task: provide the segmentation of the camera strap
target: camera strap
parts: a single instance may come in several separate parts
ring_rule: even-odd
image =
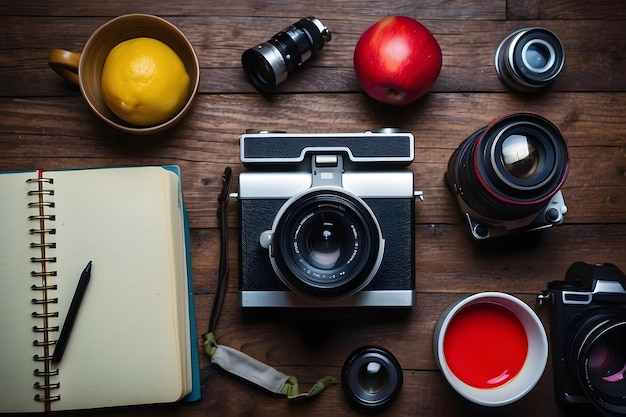
[[[220,223],[221,244],[217,287],[209,321],[208,332],[202,335],[204,342],[204,349],[211,359],[211,363],[216,365],[225,371],[275,394],[285,395],[289,400],[299,400],[309,398],[318,394],[334,382],[334,378],[328,376],[320,378],[308,392],[300,393],[297,378],[293,376],[289,376],[266,364],[261,362],[238,350],[218,344],[215,335],[218,320],[223,304],[226,291],[229,268],[228,251],[228,232],[226,210],[229,198],[232,179],[232,169],[228,166],[222,175],[222,187],[218,199],[217,215]]]

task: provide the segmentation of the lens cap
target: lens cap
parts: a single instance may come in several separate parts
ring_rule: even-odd
[[[348,358],[343,366],[341,380],[344,393],[350,404],[359,411],[367,413],[375,413],[385,408],[392,403],[399,393],[403,383],[403,375],[401,366],[395,357],[388,351],[380,347],[364,346],[353,352]]]

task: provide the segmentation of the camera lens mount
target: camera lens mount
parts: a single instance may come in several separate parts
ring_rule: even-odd
[[[369,346],[364,346],[353,352],[344,363],[341,380],[344,394],[352,406],[362,411],[369,412],[377,412],[390,405],[398,395],[403,385],[403,375],[401,366],[395,357],[387,350],[379,347]]]
[[[357,292],[367,285],[375,275],[382,261],[384,246],[384,241],[376,218],[365,202],[358,197],[341,189],[322,188],[309,190],[287,201],[276,216],[271,246],[271,261],[276,273],[286,286],[295,292],[312,298],[327,300],[342,298]]]
[[[302,19],[278,33],[269,40],[245,51],[242,55],[242,64],[247,76],[257,89],[263,92],[270,92],[278,85],[287,79],[290,74],[322,49],[325,43],[331,41],[331,32],[322,24],[320,20],[314,17],[308,17]]]
[[[559,74],[563,68],[565,57],[564,47],[555,33],[543,28],[535,27],[517,30],[506,37],[497,48],[494,61],[495,69],[501,81],[509,87],[519,91],[528,92],[540,91],[546,88]]]
[[[570,333],[570,338],[568,362],[570,368],[589,399],[598,408],[622,415],[626,413],[626,317],[609,310],[600,310],[594,309],[583,315],[573,327]]]

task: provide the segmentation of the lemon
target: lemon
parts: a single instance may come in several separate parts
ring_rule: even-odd
[[[190,78],[180,57],[166,44],[153,38],[141,37],[122,42],[114,47],[106,58],[102,73],[101,84],[103,98],[110,110],[123,120],[136,126],[152,126],[168,120],[183,107],[189,92]]]

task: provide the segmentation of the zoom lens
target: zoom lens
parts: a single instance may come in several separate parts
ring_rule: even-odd
[[[559,129],[547,119],[532,113],[513,113],[496,119],[467,138],[453,154],[449,162],[445,179],[451,191],[459,196],[466,209],[473,216],[488,224],[502,224],[509,230],[525,226],[545,208],[563,185],[569,170],[569,159],[567,145]],[[547,212],[546,217],[550,220],[557,219],[565,213],[559,211],[555,213]],[[488,231],[474,231],[475,236],[488,234]]]
[[[546,29],[537,27],[521,29],[512,33],[501,42],[496,51],[495,58],[495,69],[501,81],[509,87],[519,91],[530,92],[543,90],[556,78],[563,68],[565,57],[564,48],[559,38],[552,32]]]
[[[568,364],[588,397],[598,408],[620,415],[626,415],[626,317],[605,312],[595,312],[582,319],[582,323],[575,327],[569,352]]]
[[[279,215],[272,240],[272,248],[273,264],[279,277],[292,290],[308,297],[319,299],[337,299],[353,294],[368,284],[375,275],[382,260],[384,244],[378,223],[372,212],[362,200],[357,197],[339,190],[316,190],[302,195],[287,203]]]
[[[278,85],[287,79],[290,74],[322,49],[325,43],[331,40],[331,32],[316,17],[308,17],[302,19],[278,33],[269,40],[245,51],[242,55],[242,65],[248,77],[258,90],[265,92],[270,92]]]

